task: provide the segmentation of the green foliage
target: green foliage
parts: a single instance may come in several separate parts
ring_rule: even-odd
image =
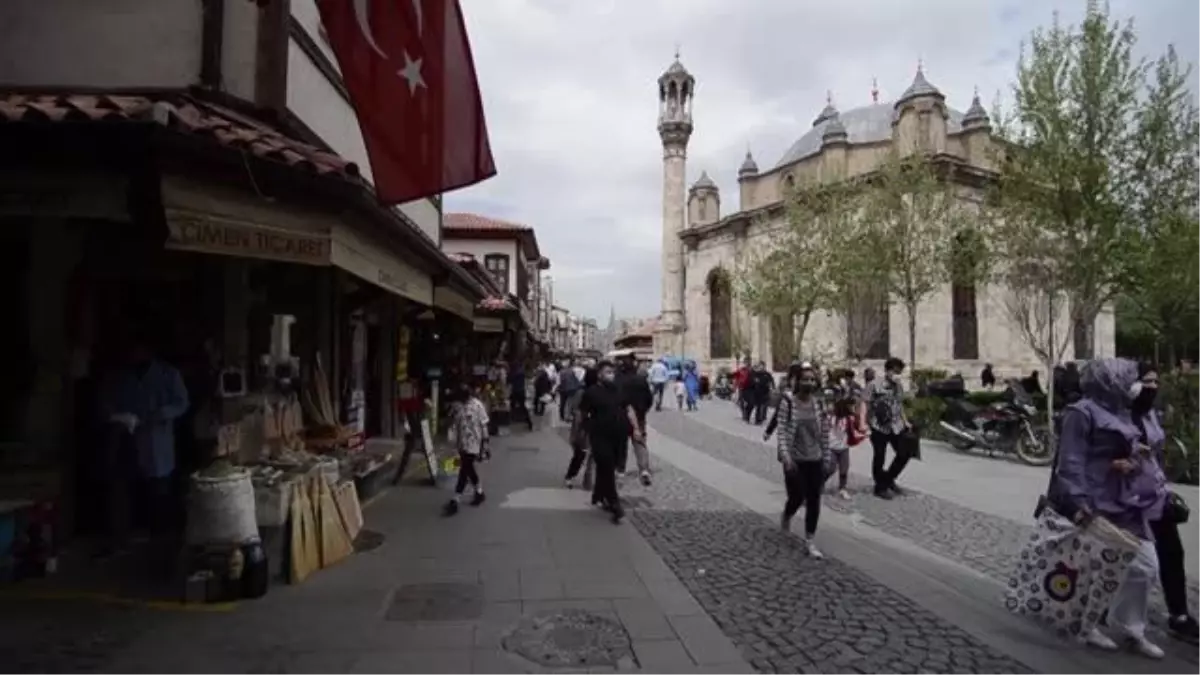
[[[974,210],[965,208],[952,183],[939,174],[928,157],[920,154],[908,156],[892,154],[879,167],[870,188],[867,210],[871,231],[871,257],[880,267],[880,279],[888,296],[900,302],[907,311],[910,343],[909,364],[914,364],[916,355],[916,311],[922,301],[954,279],[965,275],[971,270],[955,263],[956,242],[975,242],[974,236],[964,236],[973,231]],[[971,255],[969,260],[982,261],[986,256]]]
[[[915,424],[921,432],[923,438],[940,439],[941,431],[939,422],[947,404],[941,399],[934,397],[909,397],[904,402],[904,408],[906,417],[910,423]]]
[[[942,369],[926,368],[914,368],[910,370],[911,387],[913,391],[923,391],[929,383],[947,379],[951,374],[947,371]]]
[[[1160,375],[1160,402],[1164,411],[1163,422],[1168,439],[1166,450],[1167,473],[1172,476],[1175,463],[1185,462],[1190,466],[1192,478],[1200,476],[1200,388],[1200,380],[1196,374],[1170,373]],[[1180,457],[1176,450],[1173,438],[1178,438],[1187,450],[1187,457]]]
[[[777,225],[765,220],[760,226],[768,229],[771,244],[763,249],[747,251],[737,262],[733,276],[733,290],[740,303],[753,315],[764,317],[782,316],[797,319],[796,347],[800,347],[808,321],[815,311],[836,309],[836,300],[845,280],[856,274],[869,277],[867,256],[841,256],[845,250],[862,250],[867,239],[863,236],[859,201],[855,187],[848,182],[825,184],[813,183],[800,186],[785,195],[784,217]]]
[[[1180,298],[1187,298],[1194,313],[1196,292],[1196,114],[1187,85],[1189,71],[1180,68],[1173,51],[1159,60],[1152,72],[1147,63],[1131,56],[1137,38],[1131,22],[1112,22],[1106,5],[1090,0],[1080,26],[1053,25],[1033,32],[1019,59],[1012,109],[994,118],[1003,156],[997,158],[1003,174],[989,204],[989,246],[995,258],[1009,263],[999,274],[1013,296],[1008,312],[1021,335],[1048,365],[1061,360],[1075,324],[1091,327],[1099,311],[1125,291],[1138,288],[1138,302],[1147,310],[1144,320],[1153,321],[1164,331],[1163,313],[1195,331],[1196,319],[1176,310]]]

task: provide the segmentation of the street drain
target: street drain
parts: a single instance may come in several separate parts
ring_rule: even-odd
[[[398,622],[439,621],[470,621],[480,619],[483,609],[483,597],[482,588],[479,584],[457,583],[430,583],[400,586],[394,593],[385,616],[385,620]]]
[[[577,668],[608,667],[627,670],[637,666],[628,634],[618,621],[593,613],[576,609],[545,613],[525,618],[503,640],[504,649],[543,667],[554,668]]]

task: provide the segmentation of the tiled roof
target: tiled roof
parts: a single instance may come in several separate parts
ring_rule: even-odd
[[[443,229],[475,231],[492,231],[525,232],[532,231],[531,227],[525,225],[469,213],[445,213],[443,221]]]
[[[0,98],[0,125],[12,123],[59,123],[77,121],[104,123],[156,123],[181,132],[209,138],[219,144],[248,152],[256,156],[311,171],[316,174],[335,176],[356,182],[360,181],[358,167],[337,155],[290,137],[274,127],[228,108],[184,94],[167,94],[159,96],[103,94],[56,94],[52,95],[2,94]]]

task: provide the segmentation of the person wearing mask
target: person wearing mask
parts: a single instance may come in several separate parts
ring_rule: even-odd
[[[608,361],[602,361],[598,367],[598,384],[585,390],[579,403],[579,414],[584,416],[584,423],[595,464],[593,503],[598,503],[610,512],[613,523],[619,523],[625,514],[617,490],[616,477],[617,461],[623,445],[631,435],[636,440],[642,440],[633,408],[625,397],[625,392],[617,385],[614,365]]]
[[[583,415],[576,415],[571,424],[570,441],[572,455],[565,478],[565,484],[568,489],[573,488],[580,470],[586,465],[584,484],[585,488],[591,487],[590,477],[593,471],[593,461],[589,453],[589,444]],[[595,368],[586,370],[582,388],[576,392],[573,407],[578,410],[579,401],[587,390],[595,386],[598,382],[598,374]]]
[[[563,367],[560,372],[558,388],[559,400],[559,411],[560,421],[569,422],[573,418],[572,397],[583,388],[582,379],[578,374],[572,364]]]
[[[1082,399],[1066,408],[1062,423],[1056,476],[1051,490],[1056,494],[1056,510],[1080,524],[1100,515],[1138,539],[1141,544],[1108,608],[1107,625],[1137,652],[1150,658],[1161,659],[1165,653],[1146,638],[1150,592],[1159,566],[1151,523],[1161,518],[1167,494],[1165,478],[1151,447],[1160,432],[1143,414],[1141,428],[1134,419],[1133,406],[1144,388],[1139,379],[1137,364],[1127,359],[1109,358],[1088,362],[1081,375]],[[1083,637],[1089,645],[1115,651],[1119,645],[1097,628]]]
[[[621,358],[617,378],[618,386],[622,389],[625,399],[632,408],[636,419],[636,429],[638,433],[632,441],[633,449],[641,482],[645,487],[651,484],[648,450],[645,443],[646,417],[654,402],[654,398],[646,375],[636,367],[632,356]],[[626,474],[628,452],[630,443],[627,441],[622,448],[617,467],[618,474]],[[643,440],[635,440],[639,435]]]
[[[653,391],[655,411],[661,411],[663,399],[668,380],[668,370],[665,364],[661,361],[657,361],[650,367],[648,375]]]
[[[1189,610],[1185,553],[1178,527],[1188,519],[1187,503],[1181,503],[1177,495],[1168,494],[1160,517],[1150,522],[1158,564],[1158,573],[1168,614],[1168,629],[1175,636],[1193,643],[1197,642],[1199,625]],[[1155,405],[1159,387],[1159,375],[1154,365],[1142,364],[1139,368],[1141,389],[1131,406],[1132,418],[1141,434],[1141,442],[1150,448],[1151,453],[1161,469],[1165,460],[1166,435]]]
[[[787,498],[780,520],[780,529],[790,533],[792,519],[802,504],[805,508],[804,543],[808,556],[821,559],[822,554],[813,542],[820,517],[821,498],[826,477],[826,467],[830,461],[830,450],[828,442],[830,436],[829,419],[815,394],[819,386],[815,374],[810,368],[803,368],[790,379],[792,390],[784,393],[774,416],[764,432],[765,443],[778,428],[778,456],[783,468]]]
[[[980,374],[981,386],[986,389],[991,390],[996,386],[996,378],[991,363],[986,363]]]
[[[904,389],[900,379],[906,364],[901,359],[890,357],[884,364],[884,377],[879,380],[871,380],[865,389],[867,425],[870,429],[870,439],[873,453],[872,462],[872,473],[874,481],[874,495],[884,499],[889,499],[902,492],[896,482],[911,457],[901,449],[901,437],[910,427],[903,411]],[[890,465],[885,468],[887,448],[891,445],[894,455]]]
[[[99,390],[98,411],[102,422],[107,423],[109,432],[104,464],[107,470],[110,547],[104,553],[116,553],[128,543],[134,513],[146,514],[151,537],[160,538],[166,534],[174,508],[173,499],[173,477],[176,467],[175,421],[189,409],[189,398],[180,371],[156,357],[147,338],[135,329],[127,340],[122,363],[102,380]],[[135,495],[142,495],[140,508],[131,508]]]
[[[480,397],[477,387],[465,384],[461,393],[463,401],[454,421],[459,462],[459,470],[454,495],[444,508],[444,515],[451,516],[457,514],[463,493],[469,483],[473,489],[472,506],[479,506],[484,502],[485,496],[478,472],[479,462],[489,441],[487,410]]]
[[[860,417],[857,407],[857,399],[844,380],[834,388],[835,396],[830,422],[829,447],[832,454],[832,463],[838,477],[838,495],[846,501],[851,498],[848,488],[848,478],[850,466],[850,449],[859,444],[865,436],[860,428]]]

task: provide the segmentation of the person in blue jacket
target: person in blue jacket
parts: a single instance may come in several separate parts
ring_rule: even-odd
[[[683,379],[687,393],[687,408],[690,412],[696,410],[699,398],[699,392],[700,386],[698,373],[696,371],[696,366],[694,362],[689,361],[684,366]]]

